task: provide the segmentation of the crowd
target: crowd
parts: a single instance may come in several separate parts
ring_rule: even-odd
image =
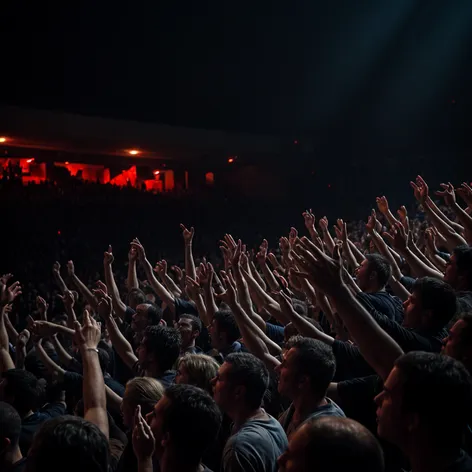
[[[338,221],[331,227],[326,217],[316,219],[311,209],[303,212],[305,237],[293,226],[274,250],[271,224],[266,234],[260,210],[256,235],[262,241],[255,251],[245,229],[238,231],[238,220],[230,223],[232,202],[214,203],[217,208],[227,205],[227,214],[207,215],[206,237],[199,236],[199,229],[180,224],[181,237],[176,241],[174,221],[188,222],[199,203],[168,219],[164,203],[154,215],[156,195],[110,188],[105,201],[97,202],[98,186],[77,184],[73,190],[54,185],[8,187],[8,205],[20,202],[12,211],[19,219],[3,218],[14,228],[16,241],[7,246],[1,269],[10,270],[0,280],[0,471],[176,472],[217,471],[229,472],[312,471],[372,471],[455,472],[472,471],[472,376],[472,188],[465,182],[456,188],[449,182],[433,193],[420,175],[410,184],[417,205],[409,217],[405,205],[392,212],[386,196],[380,196],[364,224]],[[144,225],[130,225],[127,212],[141,213]],[[115,256],[127,251],[127,262],[121,268]],[[209,247],[218,230],[221,240],[214,248]],[[127,207],[127,200],[140,201],[139,208]],[[5,197],[7,190],[0,186],[0,199]],[[150,243],[156,230],[160,241]],[[93,213],[94,228],[86,224]]]

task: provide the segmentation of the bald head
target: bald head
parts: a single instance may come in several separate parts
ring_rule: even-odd
[[[350,419],[333,417],[318,418],[306,422],[291,436],[286,453],[279,458],[279,467],[282,472],[300,472],[316,470],[318,472],[344,472],[348,470],[361,470],[365,472],[384,472],[384,461],[382,449],[376,438],[362,425]]]

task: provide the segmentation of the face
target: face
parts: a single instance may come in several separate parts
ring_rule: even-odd
[[[164,413],[170,404],[170,400],[164,395],[155,406],[152,412],[146,415],[146,420],[150,427],[154,436],[155,440],[155,455],[159,458],[161,458],[164,451],[163,442],[165,438],[163,427],[163,417]]]
[[[457,288],[458,282],[458,271],[457,267],[456,256],[453,254],[450,258],[446,265],[446,269],[444,277],[444,281],[449,284],[454,288]]]
[[[149,323],[148,316],[148,305],[144,304],[141,304],[136,307],[136,312],[133,316],[131,326],[134,332],[141,332],[145,330]]]
[[[401,374],[397,367],[394,367],[385,382],[383,391],[374,399],[377,406],[377,423],[378,421],[377,431],[380,437],[396,445],[400,445],[402,440],[406,436],[408,429],[406,422],[405,414],[402,409],[403,382],[401,378]]]
[[[178,384],[190,384],[190,382],[188,372],[183,362],[182,361],[179,365],[175,381]]]
[[[359,287],[362,291],[365,291],[369,286],[370,276],[368,264],[369,264],[367,259],[364,259],[360,266],[356,269],[355,274],[356,278],[356,282]]]
[[[182,349],[184,349],[191,345],[191,344],[196,337],[199,331],[193,331],[191,320],[183,317],[176,323],[176,327],[179,331],[181,335],[182,343]]]
[[[306,451],[309,444],[309,434],[307,425],[303,425],[291,435],[287,449],[278,459],[279,472],[306,472],[314,470],[306,459]]]
[[[231,365],[225,362],[219,369],[217,375],[212,381],[213,392],[213,396],[215,401],[222,411],[227,411],[232,404],[234,400],[234,392],[231,384],[229,380],[229,376],[231,368]]]
[[[279,377],[278,384],[278,391],[281,395],[286,396],[291,399],[296,395],[299,382],[299,378],[297,364],[297,352],[296,348],[292,348],[284,354],[282,362],[275,370]]]
[[[404,319],[402,325],[406,328],[417,328],[421,326],[423,318],[424,312],[420,298],[417,294],[413,291],[408,298],[403,304],[404,312]]]
[[[462,361],[469,358],[471,349],[469,346],[465,346],[461,339],[461,335],[463,330],[467,327],[464,320],[460,319],[453,325],[449,332],[449,334],[443,341],[443,345],[441,353],[457,360]]]

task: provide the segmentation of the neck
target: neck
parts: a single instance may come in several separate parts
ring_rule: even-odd
[[[189,344],[183,349],[183,353],[184,352],[190,348],[194,348],[195,346],[195,339],[193,339],[193,340],[189,342]]]
[[[375,285],[371,287],[370,287],[363,292],[371,294],[385,291],[385,288],[379,287]]]
[[[245,423],[251,419],[256,417],[263,416],[265,412],[261,407],[254,409],[250,409],[240,405],[238,405],[230,412],[228,412],[228,415],[234,424],[233,428],[233,432],[238,431]]]
[[[320,397],[310,392],[309,394],[303,393],[298,396],[298,397],[293,399],[293,404],[295,411],[295,415],[301,418],[303,418],[307,416],[320,406],[327,404],[325,396]]]
[[[197,464],[190,464],[182,461],[182,455],[174,454],[170,452],[165,452],[163,456],[160,461],[160,472],[198,472],[203,469],[200,462]]]
[[[5,453],[1,459],[0,457],[0,470],[3,470],[4,467],[13,465],[19,461],[23,458],[22,454],[19,448],[19,446],[17,446],[11,451]]]
[[[145,368],[145,376],[154,377],[154,378],[159,377],[163,374],[163,373],[159,367],[153,362],[148,364],[147,364]]]

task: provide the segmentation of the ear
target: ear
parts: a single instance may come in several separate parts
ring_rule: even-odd
[[[192,338],[194,339],[198,338],[199,334],[200,336],[200,331],[196,330],[194,331],[192,331]]]

